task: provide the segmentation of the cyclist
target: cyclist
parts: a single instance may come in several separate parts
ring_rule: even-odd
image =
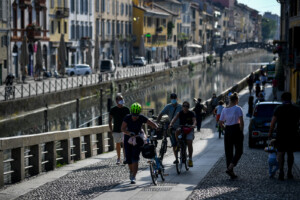
[[[182,109],[181,103],[180,105],[178,102],[177,95],[174,93],[173,92],[170,96],[171,102],[170,104],[166,105],[159,115],[158,114],[157,123],[159,123],[163,115],[168,115],[169,120],[172,121],[172,120],[176,114],[180,112]],[[170,142],[171,140],[171,145],[172,145],[175,158],[175,161],[172,163],[175,164],[179,161],[176,158],[176,153],[175,149],[177,145],[177,144],[174,131],[171,131]],[[173,126],[175,130],[178,128],[179,124],[179,120],[176,120],[173,124]]]
[[[14,76],[14,75],[10,73],[11,74],[8,74],[5,80],[6,87],[7,86],[12,86],[13,85],[13,81],[15,77]]]
[[[136,180],[136,175],[138,170],[138,166],[140,151],[140,147],[144,145],[144,141],[146,140],[146,136],[143,131],[141,126],[145,123],[146,123],[154,129],[158,128],[157,124],[150,120],[146,117],[145,116],[140,114],[142,108],[140,104],[138,103],[133,103],[131,106],[130,110],[131,114],[127,115],[124,119],[121,128],[121,130],[124,134],[124,143],[126,158],[126,160],[128,164],[130,172],[130,178],[131,184],[135,184]]]
[[[189,164],[188,162],[189,167],[193,167],[192,154],[193,156],[193,147],[194,133],[194,129],[196,126],[196,119],[195,114],[194,112],[189,110],[190,105],[189,102],[185,101],[184,101],[182,105],[183,110],[178,113],[177,114],[173,119],[170,124],[170,127],[172,127],[178,118],[181,126],[188,125],[192,127],[191,132],[186,135],[186,142],[188,147],[189,157]],[[181,128],[178,128],[176,131],[175,135],[176,141],[178,138],[178,136],[181,130]]]

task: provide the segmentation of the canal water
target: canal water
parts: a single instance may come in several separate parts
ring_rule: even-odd
[[[213,93],[219,94],[235,84],[250,73],[258,69],[262,65],[266,64],[272,61],[274,55],[263,51],[250,55],[236,55],[232,61],[227,61],[222,64],[218,64],[213,66],[205,66],[197,65],[194,71],[190,72],[186,70],[181,73],[174,74],[167,77],[162,81],[137,90],[130,90],[123,93],[126,104],[128,107],[134,102],[138,102],[143,106],[146,115],[149,109],[154,109],[154,114],[158,114],[168,102],[170,104],[169,94],[173,92],[177,92],[179,102],[188,101],[193,105],[193,98],[200,98],[204,100],[211,98]],[[44,132],[47,123],[48,131],[65,130],[76,128],[76,101],[62,105],[57,105],[53,108],[48,110],[45,118],[45,111],[33,113],[17,119],[8,121],[4,123],[0,123],[0,137],[7,137],[40,133]],[[79,124],[83,127],[97,125],[98,123],[97,117],[100,113],[100,105],[99,94],[97,96],[81,100],[79,106]],[[114,96],[104,96],[102,106],[102,113],[107,113],[107,99]],[[90,121],[90,123],[85,123]]]

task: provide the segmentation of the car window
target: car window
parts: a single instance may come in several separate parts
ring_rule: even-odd
[[[110,69],[110,61],[101,61],[101,69]]]
[[[254,111],[254,116],[257,117],[271,118],[273,116],[274,110],[279,104],[263,104],[261,105],[257,105]]]

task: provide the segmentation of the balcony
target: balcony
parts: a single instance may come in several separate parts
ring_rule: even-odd
[[[26,8],[26,7],[31,5],[31,0],[20,0],[19,3],[19,7],[22,8]]]
[[[153,35],[152,38],[152,44],[161,45],[166,44],[167,40],[167,39],[166,35]]]
[[[163,29],[163,27],[161,25],[160,27],[156,27],[156,33],[162,33]]]
[[[34,0],[35,6],[38,7],[46,7],[46,0]]]
[[[26,31],[27,37],[29,41],[33,41],[34,42],[42,39],[41,32],[41,27],[40,27],[36,25],[29,25],[26,27]]]
[[[69,16],[69,8],[61,7],[56,7],[55,12],[56,19],[57,18],[68,18]]]

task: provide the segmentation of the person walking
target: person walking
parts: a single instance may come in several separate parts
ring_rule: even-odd
[[[247,80],[248,87],[250,95],[251,96],[252,91],[254,83],[254,78],[253,71],[249,76]]]
[[[225,130],[224,143],[226,160],[226,164],[227,168],[226,172],[232,179],[237,178],[237,176],[234,172],[234,168],[237,164],[243,153],[243,144],[244,136],[243,134],[244,124],[242,108],[241,107],[237,105],[239,101],[238,95],[235,91],[230,97],[230,102],[229,106],[223,109],[219,120],[219,125],[223,127],[225,123]],[[235,153],[233,152],[235,149]]]
[[[142,125],[145,123],[154,129],[158,128],[157,124],[150,120],[146,117],[145,116],[140,114],[142,109],[141,105],[138,103],[133,103],[131,106],[130,110],[131,114],[127,115],[124,119],[122,123],[121,130],[124,134],[124,143],[126,158],[126,160],[128,164],[130,172],[130,178],[131,184],[135,184],[136,182],[136,176],[138,169],[139,156],[140,154],[141,148],[144,144],[146,140],[146,136],[143,130],[142,129]]]
[[[268,136],[270,140],[271,139],[275,126],[277,123],[276,140],[276,144],[278,152],[277,157],[279,165],[279,180],[284,180],[284,161],[285,153],[287,153],[287,162],[288,166],[287,179],[293,179],[292,169],[294,161],[294,157],[293,153],[296,149],[297,143],[296,145],[297,139],[297,132],[299,127],[300,113],[300,109],[297,105],[293,105],[291,101],[291,92],[285,92],[281,95],[281,99],[283,103],[275,108],[270,127]]]
[[[124,118],[126,115],[130,114],[130,111],[128,107],[124,106],[125,102],[123,96],[120,94],[118,94],[115,99],[117,105],[110,110],[109,115],[109,126],[110,130],[113,134],[114,142],[116,143],[117,159],[116,164],[120,164],[121,160],[120,159],[121,150],[121,146],[123,146],[123,164],[126,164],[126,160],[123,142],[123,138],[124,136],[121,130],[121,126]],[[112,120],[114,125],[112,127]]]
[[[168,115],[169,121],[171,122],[176,115],[182,110],[182,105],[178,103],[177,94],[173,93],[170,95],[171,103],[167,105],[166,105],[159,115],[158,114],[157,123],[159,123],[163,115]],[[173,128],[175,129],[169,129],[171,130],[171,134],[170,138],[171,144],[173,148],[173,152],[175,157],[175,161],[172,163],[176,164],[177,160],[176,159],[176,154],[175,149],[177,145],[175,134],[175,130],[178,128],[179,124],[179,120],[176,120],[173,125]]]
[[[203,116],[207,110],[206,106],[205,106],[202,104],[201,103],[202,99],[198,98],[197,102],[193,110],[194,111],[196,115],[197,127],[197,131],[200,132],[201,130]]]

